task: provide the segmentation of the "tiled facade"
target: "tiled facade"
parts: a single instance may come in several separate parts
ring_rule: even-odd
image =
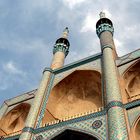
[[[44,139],[48,139],[46,138],[50,139],[57,135],[61,132],[63,132],[63,131],[68,129],[71,130],[79,131],[84,132],[90,134],[91,134],[96,137],[102,140],[105,140],[106,138],[106,116],[100,116],[102,117],[91,118],[93,119],[82,120],[75,123],[65,123],[64,125],[60,126],[56,126],[53,128],[43,132],[41,132],[35,135],[34,137],[36,137],[40,135],[42,135]],[[97,121],[95,120],[100,120],[102,123],[101,127],[96,129],[93,128],[92,125],[94,121]]]
[[[25,126],[22,131],[21,135],[10,136],[4,139],[7,140],[13,140],[20,137],[20,140],[50,140],[58,135],[62,133],[66,130],[72,130],[83,133],[91,135],[96,138],[100,140],[131,140],[130,136],[135,134],[130,134],[132,129],[134,129],[135,122],[140,116],[140,98],[135,100],[132,102],[126,99],[125,104],[122,99],[122,94],[127,94],[123,92],[125,87],[121,84],[120,80],[131,66],[133,66],[136,62],[140,61],[140,49],[121,57],[117,57],[115,53],[115,47],[113,41],[113,34],[114,30],[112,22],[108,19],[104,18],[97,21],[97,34],[100,40],[102,52],[84,59],[62,67],[57,69],[45,68],[40,86],[39,85],[38,91],[36,90],[12,99],[5,101],[0,111],[0,117],[3,118],[8,112],[21,103],[29,103],[32,107],[26,120]],[[67,120],[59,120],[59,122],[52,124],[48,124],[42,127],[41,125],[44,114],[46,110],[46,105],[50,96],[52,88],[59,84],[62,80],[66,78],[76,71],[98,71],[101,75],[101,88],[102,108],[104,109]],[[64,50],[66,46],[65,44],[60,45],[55,48],[55,52],[60,51],[65,53],[69,50]]]

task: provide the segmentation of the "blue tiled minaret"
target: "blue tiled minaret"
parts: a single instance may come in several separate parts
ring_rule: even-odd
[[[47,96],[46,94],[49,88],[50,82],[51,84],[51,80],[53,76],[52,70],[62,67],[64,64],[64,60],[68,53],[69,48],[70,44],[68,40],[67,39],[69,31],[67,27],[66,27],[63,32],[62,37],[57,40],[54,46],[53,51],[53,58],[52,63],[50,68],[46,68],[43,73],[42,79],[39,86],[33,102],[30,110],[25,123],[25,127],[23,128],[22,133],[20,137],[20,140],[31,140],[32,135],[35,128],[39,127],[43,117],[45,110],[47,102]]]
[[[101,12],[100,14],[100,18],[96,25],[96,32],[100,40],[101,47],[102,53],[102,59],[104,82],[104,86],[105,96],[104,94],[105,100],[105,104],[107,109],[108,129],[108,139],[111,140],[128,140],[128,134],[126,124],[125,115],[123,106],[122,101],[120,88],[119,83],[119,76],[115,62],[115,60],[117,56],[113,39],[113,35],[114,31],[113,25],[111,20],[105,17],[105,13]]]

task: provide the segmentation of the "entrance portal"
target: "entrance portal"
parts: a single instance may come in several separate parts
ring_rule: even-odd
[[[86,134],[84,133],[71,130],[67,130],[65,131],[54,138],[51,139],[54,140],[98,140],[98,139],[88,134]]]

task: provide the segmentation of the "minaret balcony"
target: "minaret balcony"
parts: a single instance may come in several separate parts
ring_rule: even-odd
[[[109,25],[111,24],[105,23],[103,23],[99,25],[97,29],[96,27],[96,32],[99,38],[100,36],[100,34],[105,31],[108,31],[112,33],[113,36],[114,30],[113,26]]]

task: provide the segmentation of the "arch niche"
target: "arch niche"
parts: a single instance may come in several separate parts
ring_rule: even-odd
[[[98,139],[97,138],[93,136],[79,131],[71,130],[65,130],[65,131],[61,133],[55,137],[50,140],[100,140]]]
[[[28,114],[30,107],[30,105],[26,103],[22,103],[20,104],[15,107],[10,111],[1,119],[0,124],[0,129],[1,135],[4,135],[12,133],[18,131],[22,130],[23,126],[24,128],[24,123]]]
[[[134,64],[126,71],[124,75],[125,87],[125,91],[127,99],[131,101],[137,99],[139,95],[140,98],[140,60],[139,60]]]
[[[137,120],[135,122],[132,128],[131,129],[131,133],[132,131],[131,136],[134,140],[139,140],[140,136],[140,115]]]
[[[94,110],[102,106],[101,87],[101,75],[99,72],[91,70],[78,70],[76,71],[75,71],[71,74],[58,83],[52,90],[50,95],[46,109],[46,111],[45,115],[43,119],[43,123],[46,123],[55,120],[60,120],[63,118],[74,116],[74,115],[84,113],[89,111]]]

